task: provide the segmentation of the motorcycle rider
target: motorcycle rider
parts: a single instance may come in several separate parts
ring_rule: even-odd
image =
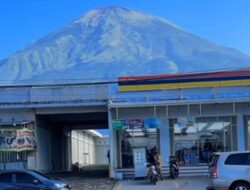
[[[177,158],[176,160],[175,156],[170,156],[170,160],[169,158],[170,162],[169,167],[170,175],[173,179],[177,178],[179,174],[179,170]]]
[[[162,165],[162,160],[160,155],[157,151],[156,147],[154,147],[149,151],[147,151],[148,161],[151,165],[154,165],[158,176],[162,181],[164,179],[161,171]]]
[[[155,156],[155,162],[156,170],[160,179],[163,180],[164,179],[161,171],[162,165],[162,161],[161,157],[159,153],[158,152]]]
[[[156,167],[156,154],[154,149],[150,149],[149,151],[146,147],[147,156],[147,160],[149,164],[148,177],[151,183],[152,182],[154,184],[156,184],[158,180],[159,175],[158,174]]]

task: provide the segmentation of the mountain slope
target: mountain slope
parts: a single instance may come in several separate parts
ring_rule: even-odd
[[[17,81],[24,80],[36,82],[54,80],[72,81],[76,79],[82,79],[91,81],[96,80],[115,80],[118,76],[131,75],[150,75],[183,72],[231,68],[237,67],[246,67],[250,65],[250,57],[236,50],[223,47],[194,35],[185,31],[163,19],[153,16],[129,10],[119,7],[109,7],[107,8],[92,10],[85,15],[62,28],[29,45],[29,46],[6,59],[0,62],[0,80]]]

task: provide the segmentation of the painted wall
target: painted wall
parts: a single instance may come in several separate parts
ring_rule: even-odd
[[[35,116],[34,112],[30,109],[15,109],[13,110],[0,110],[0,123],[12,123],[24,121],[35,121]]]
[[[233,115],[242,114],[246,115],[250,114],[250,102],[246,102],[242,103],[219,103],[203,104],[181,105],[167,105],[163,106],[139,107],[117,108],[113,108],[112,113],[112,119],[143,119],[152,117],[165,118],[172,118],[192,116],[198,117],[209,116],[214,116]]]

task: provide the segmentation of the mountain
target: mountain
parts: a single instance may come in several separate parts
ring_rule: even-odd
[[[66,82],[78,80],[89,81],[112,80],[116,80],[118,76],[147,75],[152,75],[183,72],[194,72],[208,70],[231,68],[250,67],[250,57],[234,49],[228,48],[221,46],[192,34],[169,22],[161,18],[154,16],[119,7],[109,7],[105,8],[92,10],[79,19],[75,20],[64,27],[34,42],[15,54],[0,62],[0,81],[17,82],[23,81],[30,82],[36,82],[55,81]]]

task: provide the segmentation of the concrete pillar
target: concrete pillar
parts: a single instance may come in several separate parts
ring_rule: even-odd
[[[64,139],[64,143],[63,141],[64,145],[63,147],[64,152],[63,154],[64,166],[63,170],[68,171],[72,170],[71,169],[71,140],[70,135],[71,131],[69,126],[65,126],[63,127],[64,133],[63,131]]]
[[[244,151],[246,149],[245,138],[245,131],[244,120],[244,116],[242,114],[238,114],[240,115],[237,115],[237,141],[238,141],[237,143],[238,147],[237,147],[239,151]]]
[[[72,136],[72,128],[70,125],[70,134],[69,132],[70,138],[70,157],[69,158],[70,170],[73,162],[72,159],[73,149],[72,151],[73,147],[72,148],[73,144],[72,139],[73,141]]]
[[[112,115],[110,107],[108,110],[108,118],[109,134],[109,147],[110,155],[109,153],[110,159],[109,170],[109,174],[111,178],[115,178],[116,174],[115,176],[116,159],[116,134],[112,127]]]
[[[36,156],[35,165],[36,170],[48,171],[52,169],[51,164],[52,155],[51,148],[51,132],[50,128],[47,128],[47,126],[41,122],[37,121],[36,124],[35,129],[36,133],[37,147],[38,147],[36,152],[35,155]]]
[[[161,119],[160,122],[160,151],[162,158],[163,166],[168,166],[169,164],[170,148],[170,144],[169,123],[168,119]]]

